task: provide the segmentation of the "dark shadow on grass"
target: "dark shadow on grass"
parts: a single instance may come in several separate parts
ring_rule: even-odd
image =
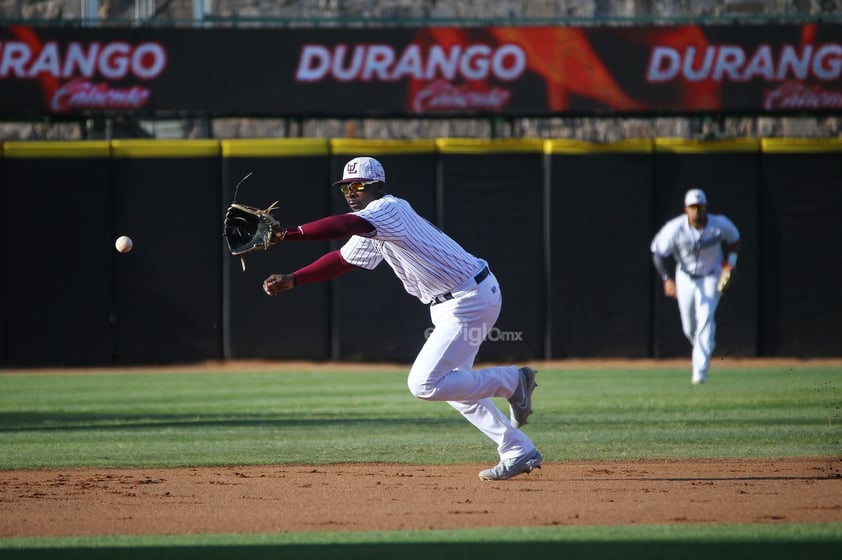
[[[393,427],[401,425],[451,426],[464,424],[464,420],[458,414],[445,417],[416,417],[412,418],[391,416],[373,417],[363,417],[352,415],[319,417],[318,413],[304,417],[299,413],[245,414],[204,414],[200,413],[116,415],[106,414],[41,413],[14,412],[0,414],[0,433],[96,430],[120,430],[173,428],[270,426],[311,428],[336,425],[347,428],[355,425],[368,426],[381,424]]]
[[[244,413],[207,414],[197,411],[178,414],[98,414],[63,412],[10,412],[0,413],[0,432],[51,431],[166,428],[203,426],[210,427],[274,426],[293,427],[321,427],[335,425],[346,427],[357,425],[368,426],[381,424],[391,426],[443,426],[462,425],[465,421],[458,415],[449,414],[439,417],[419,417],[363,415],[351,412],[342,415],[314,413],[303,416],[300,412]],[[708,419],[696,424],[712,428],[737,425],[744,427],[755,425],[766,428],[778,424],[790,426],[815,426],[821,421],[813,418],[783,419],[772,417],[735,420],[731,419],[715,420]],[[588,421],[587,426],[591,429],[618,427],[623,430],[629,426],[626,418],[615,421]],[[650,430],[662,425],[671,428],[675,421],[655,422],[649,424]],[[559,425],[559,429],[566,429],[586,422],[569,422]]]
[[[818,542],[795,541],[777,542],[736,542],[708,543],[675,541],[627,542],[483,542],[450,544],[438,543],[363,544],[312,545],[175,546],[169,547],[40,548],[9,550],[0,550],[5,560],[49,560],[53,559],[94,560],[157,560],[184,559],[221,560],[243,559],[254,560],[300,559],[321,560],[351,559],[370,560],[375,559],[428,560],[432,558],[472,560],[549,559],[697,560],[754,560],[790,560],[794,558],[839,558],[842,551],[842,541]]]

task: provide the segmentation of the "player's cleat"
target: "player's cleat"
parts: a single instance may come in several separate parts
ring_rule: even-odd
[[[484,470],[479,473],[480,480],[506,480],[523,473],[531,473],[534,468],[541,468],[542,462],[542,456],[537,449],[526,455],[517,458],[506,460],[502,460],[493,468]]]
[[[519,369],[519,382],[515,392],[509,400],[510,416],[510,420],[513,427],[519,428],[527,423],[527,418],[532,412],[532,394],[537,385],[535,380],[536,372],[528,367],[523,367]]]

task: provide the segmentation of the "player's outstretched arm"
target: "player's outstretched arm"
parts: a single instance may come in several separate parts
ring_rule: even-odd
[[[286,227],[276,233],[273,241],[277,243],[285,241],[308,240],[334,240],[347,238],[353,235],[358,235],[370,233],[375,229],[368,221],[352,213],[330,216],[294,227]]]
[[[340,250],[335,250],[324,255],[312,263],[292,273],[270,275],[263,283],[263,288],[267,295],[272,296],[301,285],[327,280],[349,272],[357,267],[347,263],[341,255]]]
[[[276,295],[281,292],[291,289],[296,286],[294,274],[273,274],[264,280],[263,287],[264,290],[267,295],[272,296]]]

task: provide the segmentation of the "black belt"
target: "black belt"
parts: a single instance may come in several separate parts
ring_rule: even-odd
[[[682,272],[694,279],[701,279],[711,274],[711,272],[710,272],[706,274],[694,274],[682,268],[681,267]]]
[[[433,300],[430,304],[431,306],[446,301],[454,299],[454,297],[452,293],[449,292],[435,297],[434,296]],[[486,265],[476,276],[475,274],[474,279],[477,285],[483,281],[489,276],[490,272]]]

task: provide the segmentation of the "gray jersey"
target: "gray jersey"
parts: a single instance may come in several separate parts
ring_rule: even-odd
[[[732,244],[739,240],[740,234],[733,222],[723,215],[709,214],[706,226],[700,231],[690,225],[688,217],[683,214],[666,223],[654,237],[651,244],[650,251],[663,257],[673,257],[676,261],[678,268],[693,276],[704,276],[720,271],[723,255],[721,245],[723,241]]]
[[[456,242],[431,223],[417,214],[407,201],[390,195],[386,195],[369,204],[366,208],[354,213],[374,225],[375,231],[369,236],[352,236],[341,249],[341,256],[350,264],[372,270],[384,259],[399,278],[407,292],[425,303],[430,303],[434,297],[452,291],[477,273],[485,263],[466,251]]]

